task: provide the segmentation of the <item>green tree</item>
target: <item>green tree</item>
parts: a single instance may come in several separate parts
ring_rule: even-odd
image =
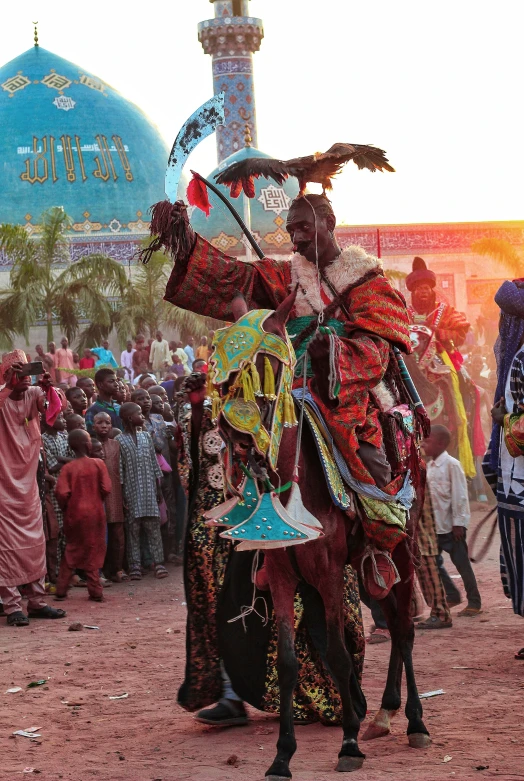
[[[124,342],[132,334],[142,333],[154,337],[156,331],[166,326],[177,329],[181,334],[185,332],[197,337],[208,333],[210,329],[218,328],[223,324],[210,318],[206,318],[172,305],[163,299],[173,262],[161,252],[155,252],[145,266],[138,260],[132,270],[130,282],[123,299],[120,311],[116,318],[115,325],[120,341]]]
[[[72,222],[61,207],[54,207],[43,213],[41,233],[32,239],[22,227],[8,224],[0,225],[0,250],[4,251],[13,263],[9,288],[0,292],[0,331],[3,337],[3,347],[11,347],[14,335],[23,335],[28,342],[30,326],[43,319],[47,324],[47,341],[53,341],[53,321],[57,320],[61,330],[71,341],[77,336],[83,318],[90,323],[80,338],[80,344],[93,344],[109,334],[116,319],[117,309],[115,302],[124,298],[128,284],[124,266],[103,254],[93,254],[71,263],[67,233]]]

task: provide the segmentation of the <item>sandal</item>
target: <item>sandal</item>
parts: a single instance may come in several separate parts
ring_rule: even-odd
[[[524,661],[524,648],[521,648],[515,655],[515,659]]]
[[[15,627],[26,626],[30,624],[29,618],[21,611],[17,611],[7,616],[7,625]]]
[[[66,617],[67,613],[63,610],[50,607],[47,605],[40,609],[36,610],[32,610],[28,611],[28,615],[30,618],[53,619],[58,619]]]
[[[458,612],[457,616],[468,617],[474,617],[478,615],[483,612],[481,608],[477,608],[468,606],[462,610]]]
[[[140,569],[132,569],[129,574],[129,577],[130,581],[140,581],[142,578],[142,573]]]
[[[389,629],[375,628],[366,639],[366,644],[381,644],[386,643],[391,640]]]
[[[160,565],[156,565],[155,570],[155,576],[157,579],[161,579],[165,578],[169,576],[169,574],[167,570],[164,565],[158,564]]]

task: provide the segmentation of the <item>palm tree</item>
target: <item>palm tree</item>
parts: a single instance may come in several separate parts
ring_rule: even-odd
[[[524,266],[524,259],[511,243],[506,240],[494,238],[483,238],[473,242],[471,249],[479,255],[491,257],[505,267],[514,278],[521,277]]]
[[[222,325],[219,321],[204,317],[174,306],[163,299],[172,266],[170,259],[160,251],[153,254],[146,266],[137,260],[132,272],[130,282],[123,299],[120,313],[116,316],[115,325],[120,340],[124,342],[130,334],[144,333],[154,337],[155,333],[164,326],[175,328],[181,333],[186,332],[198,337]]]
[[[115,299],[122,299],[128,286],[125,270],[119,262],[101,254],[93,254],[71,263],[67,234],[72,222],[61,207],[54,207],[42,214],[42,228],[37,238],[30,238],[23,227],[8,224],[0,225],[0,249],[12,260],[13,266],[10,276],[10,288],[0,292],[0,330],[3,334],[3,347],[10,346],[15,335],[23,335],[28,342],[30,326],[43,319],[47,324],[47,341],[53,341],[53,322],[57,319],[61,330],[71,342],[79,332],[81,319],[86,319],[91,323],[80,337],[80,343],[98,341],[110,334],[115,318]]]

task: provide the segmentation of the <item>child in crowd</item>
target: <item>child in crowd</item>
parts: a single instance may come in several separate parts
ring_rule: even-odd
[[[96,357],[91,353],[90,349],[86,348],[83,352],[83,356],[79,362],[79,368],[82,370],[90,369],[94,368],[96,361]]]
[[[444,425],[433,425],[430,436],[424,442],[424,453],[432,460],[427,463],[427,484],[437,533],[439,553],[439,570],[446,593],[448,606],[452,608],[461,602],[460,592],[453,583],[443,565],[442,552],[447,552],[462,578],[468,601],[467,607],[458,614],[469,617],[481,614],[481,600],[475,576],[469,558],[466,534],[470,519],[470,511],[466,478],[461,463],[446,452],[452,436]]]
[[[125,383],[123,379],[118,378],[117,388],[114,394],[113,398],[119,408],[127,399],[127,392]]]
[[[76,388],[81,388],[84,392],[87,398],[88,402],[88,408],[96,399],[96,393],[95,384],[93,379],[89,377],[78,377]]]
[[[80,429],[86,430],[86,422],[83,416],[76,414],[70,414],[65,417],[66,422],[67,432],[70,433],[75,430]]]
[[[118,439],[111,439],[112,424],[110,416],[104,412],[99,412],[94,419],[94,435],[98,438],[93,440],[93,446],[97,441],[103,453],[99,456],[104,459],[112,485],[112,489],[105,501],[107,528],[108,532],[106,557],[104,565],[104,571],[107,578],[114,582],[122,582],[129,579],[123,570],[125,547],[124,519],[122,489],[120,479],[120,445]]]
[[[200,359],[206,362],[208,361],[210,352],[208,348],[208,341],[206,336],[202,336],[200,344],[194,352],[195,359]]]
[[[174,352],[171,357],[172,359],[172,364],[169,369],[170,372],[174,374],[178,377],[181,376],[185,376],[185,369],[183,364],[179,356]]]
[[[64,529],[66,537],[66,546],[60,567],[56,591],[56,599],[66,599],[68,586],[75,567],[85,570],[89,598],[96,601],[103,601],[103,588],[100,582],[99,570],[103,565],[106,552],[106,526],[104,500],[111,490],[111,483],[105,464],[101,459],[89,458],[91,450],[91,438],[85,430],[75,430],[69,434],[68,442],[75,455],[75,459],[64,466],[60,474],[55,490],[57,499],[64,512]]]
[[[92,444],[90,455],[91,458],[96,458],[104,460],[104,453],[103,449],[102,444],[98,439],[92,438],[91,441],[91,446]]]
[[[45,421],[45,416],[42,416],[42,440],[45,457],[45,471],[52,476],[57,476],[64,465],[73,459],[74,455],[68,444],[68,436],[66,432],[66,420],[61,412],[51,427]],[[56,555],[52,552],[49,558],[56,561],[56,571],[48,573],[51,582],[55,582],[65,546],[65,538],[63,530],[63,514],[56,497],[55,490],[56,485],[48,480],[47,490],[48,496],[58,527],[57,548]]]
[[[88,402],[87,397],[81,387],[76,386],[68,389],[65,393],[68,402],[70,403],[73,413],[79,415],[84,416],[88,407]]]
[[[168,577],[168,572],[163,565],[164,557],[160,527],[159,505],[161,501],[160,481],[162,474],[157,462],[153,442],[149,434],[141,430],[145,422],[140,406],[132,402],[127,402],[119,409],[125,431],[117,438],[120,445],[120,473],[128,525],[127,543],[130,580],[141,580],[140,531],[143,527],[148,540],[157,578]]]
[[[93,426],[94,416],[99,412],[106,412],[111,418],[113,427],[122,430],[122,423],[119,416],[119,405],[114,401],[115,395],[118,391],[119,383],[115,371],[109,368],[102,368],[97,371],[95,375],[95,382],[98,394],[97,399],[88,409],[86,415],[86,424],[89,434],[93,433]]]

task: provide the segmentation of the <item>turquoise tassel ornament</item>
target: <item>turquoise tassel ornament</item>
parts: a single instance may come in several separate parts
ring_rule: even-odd
[[[263,494],[255,511],[247,520],[233,528],[229,528],[219,535],[223,538],[239,542],[237,550],[241,551],[255,549],[282,548],[307,542],[318,538],[324,534],[319,530],[300,524],[291,517],[281,503],[276,493],[272,492]]]
[[[242,523],[253,514],[259,503],[259,491],[255,480],[251,476],[246,476],[240,487],[240,492],[243,496],[236,496],[229,499],[208,511],[203,514],[209,526],[222,526],[233,527]]]

